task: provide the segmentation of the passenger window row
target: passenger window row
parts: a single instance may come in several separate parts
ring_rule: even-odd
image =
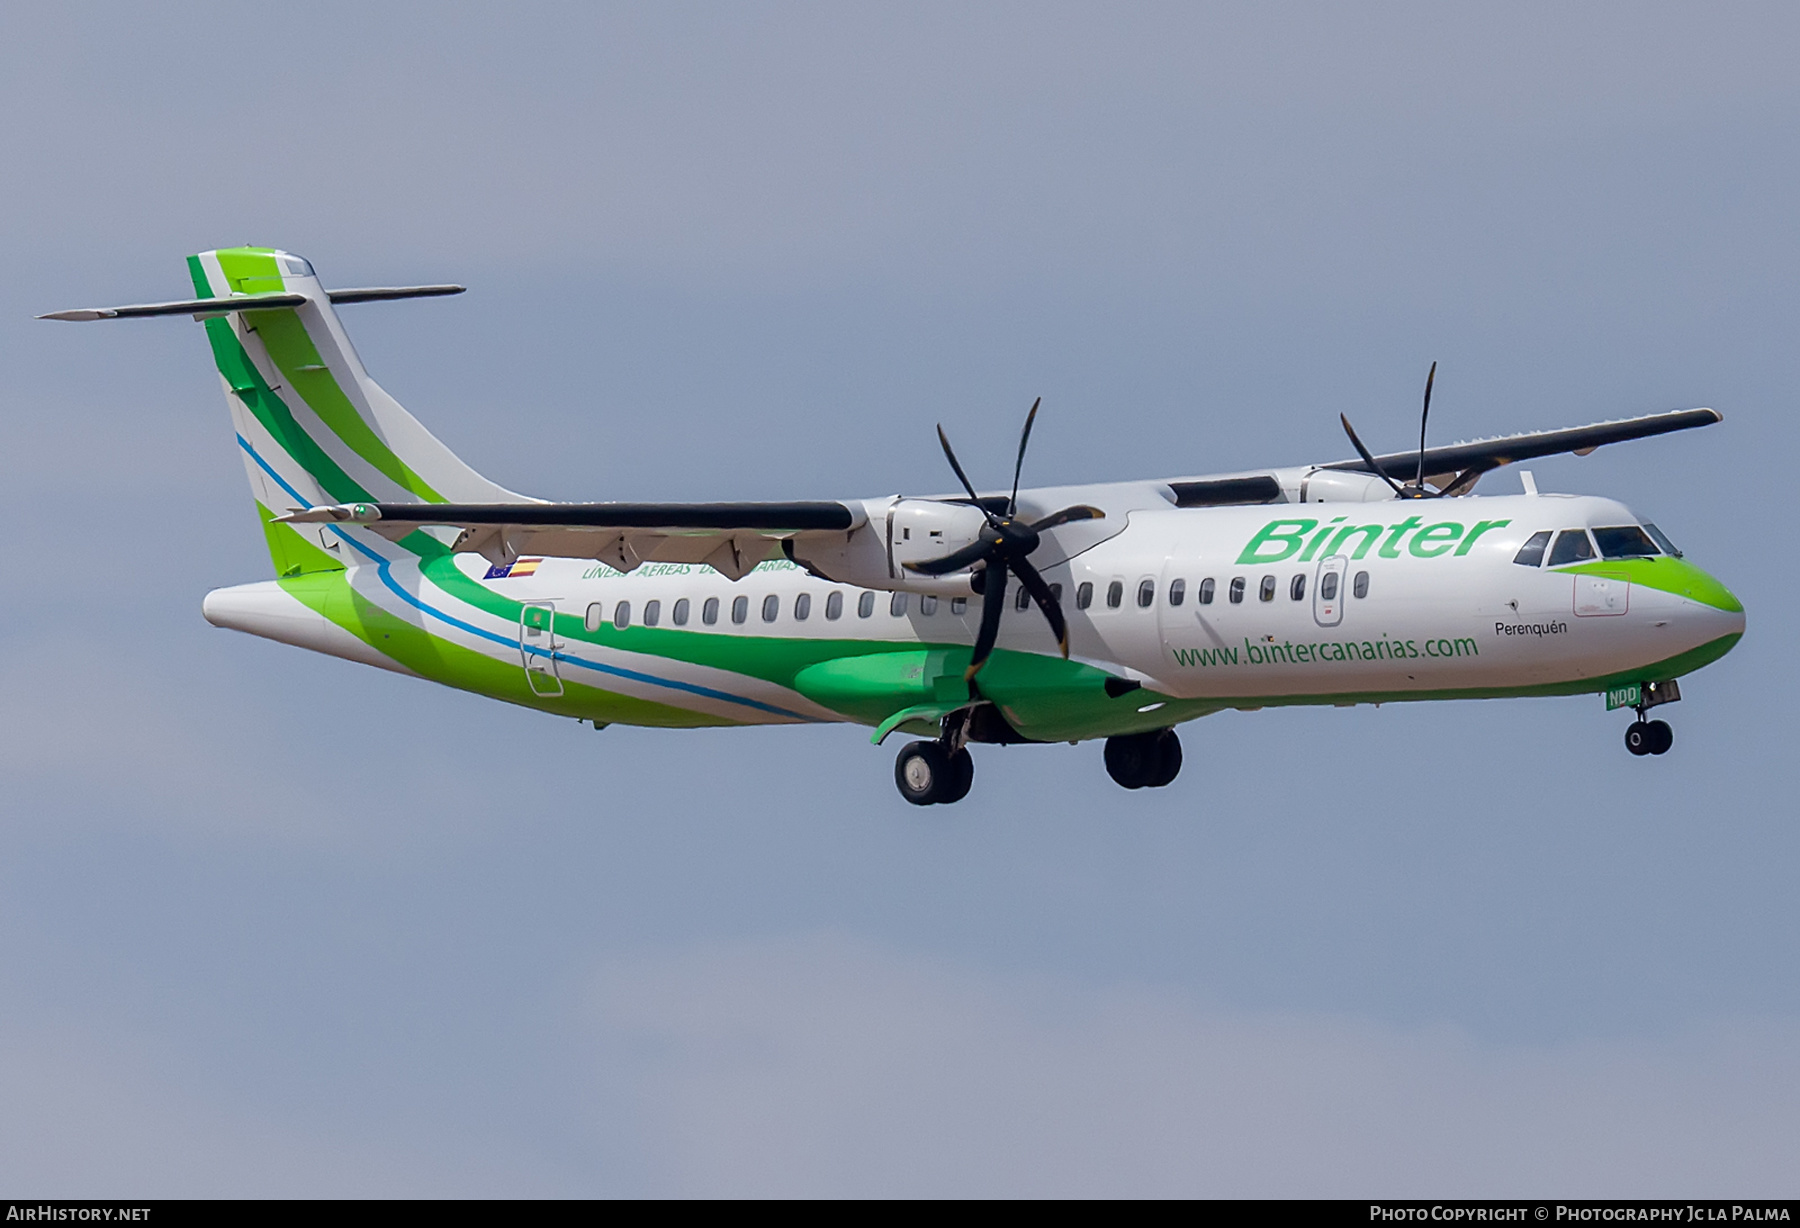
[[[1548,566],[1554,567],[1592,560],[1596,558],[1619,559],[1656,556],[1660,554],[1681,558],[1681,551],[1653,524],[1565,529],[1554,533],[1555,541],[1551,545],[1552,531],[1545,530],[1534,533],[1519,550],[1513,561],[1518,565],[1535,568],[1542,566],[1548,549]]]
[[[633,624],[634,608],[629,600],[618,601],[612,608],[611,624],[620,630]],[[799,623],[810,619],[814,599],[810,593],[797,593],[792,602],[792,619]],[[760,621],[773,624],[780,618],[781,598],[769,593],[760,600]],[[824,617],[832,622],[844,616],[844,593],[835,590],[825,596]],[[730,621],[741,626],[749,621],[750,597],[741,594],[730,601]],[[587,607],[584,623],[588,632],[597,632],[607,620],[604,603],[594,602]],[[643,603],[641,625],[654,628],[662,623],[663,601],[655,599]],[[1140,609],[1155,605],[1156,581],[1146,578],[1138,583],[1134,599]],[[1197,605],[1212,605],[1217,589],[1214,577],[1200,579],[1194,593]],[[719,623],[721,599],[709,596],[701,605],[700,620],[707,627]],[[1170,582],[1166,599],[1171,607],[1182,607],[1187,597],[1187,580],[1178,577]],[[673,626],[687,626],[692,606],[688,598],[676,599],[669,612]],[[910,594],[895,591],[889,595],[888,610],[890,617],[906,616],[910,606]],[[874,616],[877,593],[865,590],[858,595],[855,612],[862,620]],[[1280,586],[1276,575],[1265,575],[1259,580],[1258,597],[1263,602],[1273,602]],[[1298,572],[1288,582],[1288,599],[1297,602],[1306,599],[1307,574]],[[1321,579],[1320,598],[1334,601],[1339,591],[1339,574],[1332,570]],[[1076,586],[1075,602],[1077,609],[1090,609],[1094,596],[1094,583],[1085,581]],[[1234,604],[1243,603],[1247,588],[1246,577],[1237,576],[1228,581],[1228,600]],[[1105,597],[1109,609],[1123,606],[1124,583],[1116,579],[1108,584]],[[1369,572],[1357,571],[1350,590],[1357,599],[1368,597]],[[935,616],[940,602],[937,595],[920,595],[917,609],[922,616]],[[1020,584],[1014,603],[1016,611],[1027,611],[1033,602],[1029,590]],[[952,616],[967,612],[968,598],[954,597],[949,603]],[[1060,605],[1064,588],[1059,582],[1047,585],[1054,600]],[[1540,557],[1549,533],[1534,536]],[[1525,562],[1525,550],[1516,561]]]

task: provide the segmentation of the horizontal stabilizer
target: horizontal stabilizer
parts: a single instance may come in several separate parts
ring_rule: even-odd
[[[107,308],[74,309],[43,314],[35,318],[42,319],[83,322],[103,319],[185,315],[193,315],[199,318],[224,315],[233,312],[294,308],[302,305],[308,300],[300,294],[276,293],[129,305]]]
[[[384,287],[332,290],[327,292],[333,305],[365,302],[454,295],[464,293],[467,287],[455,284],[442,284],[405,287]]]
[[[304,305],[308,300],[303,294],[274,293],[130,305],[107,308],[77,309],[47,313],[36,318],[41,319],[83,322],[103,319],[187,315],[205,318],[236,312],[294,308]],[[379,287],[327,291],[332,304],[355,303],[453,295],[465,292],[466,287],[452,284],[404,287]]]

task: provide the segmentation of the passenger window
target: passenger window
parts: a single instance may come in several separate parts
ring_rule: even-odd
[[[1277,584],[1276,578],[1272,575],[1263,577],[1259,586],[1259,600],[1266,602],[1272,601],[1275,595]]]
[[[761,612],[762,620],[766,623],[774,623],[778,617],[780,601],[778,595],[770,594],[763,599]]]
[[[1203,604],[1212,604],[1215,594],[1215,581],[1209,577],[1201,581],[1198,591],[1198,603]]]
[[[1337,598],[1339,587],[1339,574],[1334,571],[1328,571],[1322,576],[1319,591],[1320,600],[1331,601]]]
[[[897,617],[905,615],[908,607],[908,594],[904,592],[894,592],[890,600],[890,615]]]
[[[672,622],[678,626],[685,626],[689,620],[690,604],[689,599],[683,598],[676,601],[672,611]]]
[[[1676,558],[1683,558],[1683,553],[1655,524],[1647,522],[1642,527],[1661,549],[1662,552]]]
[[[802,593],[795,596],[794,607],[794,617],[796,621],[804,621],[810,616],[811,600],[810,594]]]
[[[1232,579],[1229,586],[1229,599],[1231,603],[1242,603],[1245,594],[1246,584],[1244,577],[1239,576]]]
[[[731,616],[733,624],[743,624],[747,621],[748,611],[748,598],[744,596],[737,596],[732,603]]]
[[[1076,595],[1076,604],[1079,609],[1086,609],[1091,605],[1093,593],[1093,586],[1091,582],[1083,582],[1077,586]]]
[[[1292,579],[1290,586],[1290,599],[1296,601],[1304,600],[1306,584],[1305,574],[1297,574]]]
[[[1155,581],[1146,579],[1140,582],[1137,595],[1137,603],[1140,608],[1147,608],[1153,604],[1155,595]]]
[[[1659,553],[1657,546],[1642,528],[1633,525],[1617,527],[1605,527],[1593,529],[1593,534],[1601,555],[1609,559],[1653,556]]]
[[[1367,597],[1369,589],[1369,573],[1365,571],[1359,571],[1354,578],[1352,591],[1354,597],[1361,599]]]
[[[951,615],[960,615],[965,612],[968,604],[967,598],[961,597],[953,597],[951,603]]]
[[[1051,583],[1048,586],[1053,602],[1060,607],[1062,601],[1063,593],[1063,586],[1059,583]]]
[[[624,628],[629,627],[631,620],[631,606],[629,601],[620,601],[616,606],[614,611],[613,622],[616,628]]]
[[[585,629],[590,633],[597,633],[604,620],[604,611],[601,603],[595,602],[587,607],[584,620]]]
[[[1536,568],[1541,564],[1552,533],[1546,529],[1533,534],[1520,549],[1513,561],[1519,565]]]
[[[1015,608],[1020,611],[1024,611],[1029,607],[1031,599],[1029,590],[1024,585],[1019,584],[1015,597]]]
[[[1185,580],[1178,578],[1169,583],[1168,602],[1171,607],[1178,607],[1183,604],[1185,596]]]
[[[702,609],[702,620],[705,625],[713,625],[717,623],[720,605],[719,599],[713,597],[705,600]]]
[[[934,595],[922,595],[920,602],[920,613],[924,616],[934,616],[938,605],[938,598]]]
[[[843,594],[839,591],[833,591],[827,597],[825,609],[825,617],[829,620],[836,620],[841,618],[843,610]]]
[[[653,600],[646,603],[644,611],[644,625],[652,627],[658,625],[660,618],[661,604],[660,600]]]
[[[1593,547],[1585,529],[1570,529],[1559,532],[1548,561],[1550,566],[1558,566],[1592,559],[1594,555]]]
[[[868,618],[872,616],[875,604],[876,596],[873,591],[863,591],[859,597],[858,604],[858,618]]]
[[[1122,581],[1114,580],[1109,584],[1106,599],[1108,608],[1117,609],[1122,604],[1123,588]]]

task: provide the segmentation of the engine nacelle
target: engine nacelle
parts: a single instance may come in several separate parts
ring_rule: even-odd
[[[1373,502],[1393,499],[1395,495],[1391,487],[1375,474],[1344,470],[1315,469],[1302,479],[1299,490],[1299,502]]]
[[[830,580],[865,588],[956,596],[971,594],[971,571],[938,577],[928,577],[906,570],[903,564],[939,559],[975,542],[987,521],[980,509],[965,503],[949,503],[932,499],[899,497],[865,502],[867,523],[836,541],[801,538],[789,543],[789,557]]]

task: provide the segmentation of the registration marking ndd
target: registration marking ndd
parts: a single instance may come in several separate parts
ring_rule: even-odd
[[[1637,707],[1642,701],[1642,685],[1634,683],[1624,687],[1611,689],[1605,693],[1608,711],[1629,707]]]

